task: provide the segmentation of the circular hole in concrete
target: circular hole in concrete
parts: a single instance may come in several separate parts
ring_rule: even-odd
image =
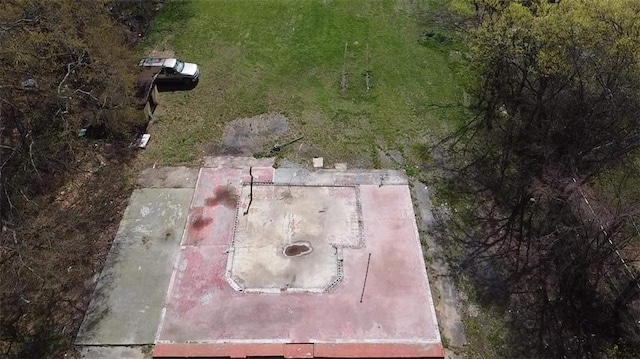
[[[300,242],[300,241],[288,245],[284,247],[283,254],[288,257],[296,257],[306,255],[312,252],[313,248],[309,242]]]

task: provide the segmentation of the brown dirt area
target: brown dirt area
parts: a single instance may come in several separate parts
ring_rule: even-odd
[[[101,143],[92,144],[87,142],[84,153],[78,160],[65,183],[49,196],[31,199],[31,213],[25,213],[26,223],[11,229],[6,228],[0,233],[2,246],[0,258],[0,270],[7,274],[0,285],[4,322],[13,322],[12,328],[3,328],[4,336],[17,335],[11,349],[7,345],[13,341],[3,341],[0,354],[10,357],[56,357],[79,358],[79,354],[70,349],[86,309],[98,275],[108,252],[133,186],[127,165],[128,160],[132,154],[131,150]]]
[[[162,50],[154,49],[149,53],[148,57],[153,58],[173,58],[176,56],[175,51],[171,50]]]
[[[275,146],[294,139],[295,135],[290,130],[288,119],[283,115],[278,113],[267,113],[248,118],[242,118],[231,121],[224,128],[222,147],[211,152],[216,152],[226,155],[235,155],[250,156],[257,153],[264,153],[269,151]]]

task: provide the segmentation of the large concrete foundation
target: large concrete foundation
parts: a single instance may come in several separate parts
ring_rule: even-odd
[[[406,176],[398,171],[329,170],[273,169],[265,159],[210,158],[200,171],[194,189],[182,189],[181,207],[190,206],[176,219],[172,234],[185,232],[165,257],[155,256],[158,265],[146,267],[157,276],[152,292],[162,293],[160,304],[152,305],[153,318],[119,315],[109,319],[100,319],[89,312],[78,340],[79,344],[129,344],[135,342],[154,342],[153,356],[158,358],[215,357],[314,357],[337,358],[411,357],[422,358],[444,356],[442,348]],[[132,282],[145,279],[122,280],[107,294],[109,311],[116,313],[127,306],[116,300],[130,296],[145,297]],[[140,236],[134,231],[144,219],[135,194],[121,225],[119,238]],[[133,320],[143,320],[150,328],[125,330]],[[109,331],[120,332],[121,343],[116,336],[101,334]],[[127,258],[122,250],[109,256]],[[161,208],[163,200],[157,197],[155,208]],[[165,219],[157,230],[166,230]],[[159,303],[155,293],[153,303]]]

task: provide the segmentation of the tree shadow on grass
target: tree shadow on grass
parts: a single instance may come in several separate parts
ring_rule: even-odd
[[[640,352],[640,328],[637,323],[640,318],[640,292],[637,279],[630,276],[620,262],[607,238],[617,239],[625,234],[616,231],[615,220],[606,229],[609,236],[603,236],[602,230],[587,218],[575,217],[575,213],[553,223],[554,233],[544,237],[532,239],[530,243],[515,239],[499,248],[489,246],[487,241],[465,240],[466,251],[461,268],[472,280],[478,301],[484,307],[500,308],[508,327],[506,342],[508,355],[512,357],[597,358],[603,357],[636,358]],[[550,218],[552,213],[545,213],[544,218]],[[556,219],[562,216],[556,212]]]

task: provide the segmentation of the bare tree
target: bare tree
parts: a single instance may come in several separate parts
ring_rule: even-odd
[[[128,47],[125,30],[113,20],[104,2],[61,0],[0,1],[0,143],[0,309],[0,356],[21,358],[62,357],[62,352],[68,348],[86,302],[87,283],[105,251],[105,234],[110,233],[110,221],[115,220],[123,204],[121,197],[126,195],[126,183],[121,177],[119,163],[129,156],[121,149],[144,119],[132,106],[134,60]],[[98,166],[114,170],[102,173],[82,173],[83,183],[61,198],[55,195],[58,188],[86,168],[85,164],[96,162],[96,156],[102,156]],[[100,128],[103,136],[99,143],[112,150],[101,151],[77,135],[80,129],[89,127]]]

